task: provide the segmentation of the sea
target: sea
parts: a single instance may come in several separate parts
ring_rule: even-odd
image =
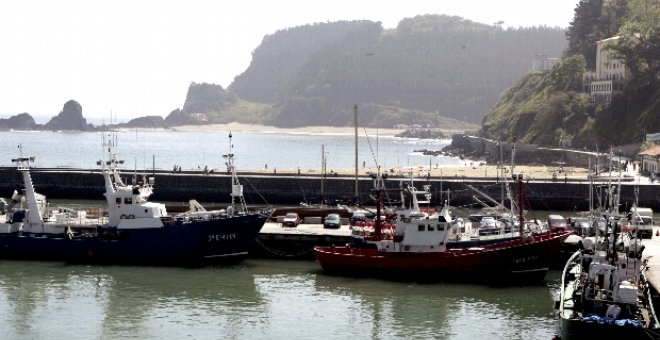
[[[226,167],[223,155],[234,153],[236,169],[320,168],[324,162],[327,170],[355,167],[355,135],[328,135],[233,132],[229,131],[211,132],[132,131],[112,132],[64,132],[10,131],[0,133],[0,148],[4,151],[0,166],[12,166],[11,160],[17,157],[35,157],[34,167],[52,167],[95,168],[98,160],[107,158],[107,151],[102,146],[104,142],[112,142],[119,157],[125,161],[124,167],[130,169],[172,169],[176,165],[184,170],[202,168],[222,168]],[[450,166],[465,165],[459,158],[451,156],[428,156],[423,154],[424,150],[438,151],[450,144],[450,140],[416,139],[362,134],[358,133],[358,166],[373,167],[380,166],[384,169],[389,167]],[[230,145],[229,133],[233,136]]]
[[[556,332],[556,316],[553,307],[560,281],[560,272],[552,270],[539,285],[506,287],[451,283],[425,283],[331,276],[324,273],[315,261],[249,259],[236,266],[195,268],[84,265],[68,263],[0,260],[0,339],[364,339],[550,339]],[[12,166],[11,158],[35,156],[34,166],[92,168],[104,155],[102,145],[104,138],[115,141],[120,156],[126,155],[126,167],[169,169],[176,165],[187,168],[224,166],[222,155],[230,152],[228,132],[131,132],[108,135],[101,133],[39,132],[0,132],[1,165]],[[238,168],[291,167],[320,168],[324,156],[327,169],[354,167],[354,136],[247,133],[235,132],[231,141]],[[460,166],[464,161],[450,156],[425,156],[419,150],[440,150],[450,142],[446,140],[423,140],[361,135],[359,139],[359,165],[392,167],[415,166]]]

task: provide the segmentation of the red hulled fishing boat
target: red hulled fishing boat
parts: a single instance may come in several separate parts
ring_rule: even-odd
[[[560,247],[569,232],[555,232],[526,225],[520,212],[518,237],[504,237],[480,243],[453,237],[456,226],[446,206],[438,212],[421,206],[430,204],[430,186],[424,186],[423,190],[417,190],[412,180],[395,189],[387,189],[377,185],[374,193],[377,217],[373,224],[373,232],[365,233],[354,229],[351,242],[343,246],[315,246],[315,257],[325,271],[332,274],[380,276],[396,279],[413,280],[454,280],[490,283],[526,283],[542,281],[550,265],[558,254]],[[398,191],[401,196],[401,205],[394,210],[381,214],[383,192]],[[520,202],[523,202],[523,190],[522,175],[518,177]]]

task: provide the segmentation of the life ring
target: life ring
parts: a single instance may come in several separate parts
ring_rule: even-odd
[[[134,219],[136,217],[132,214],[131,214],[127,217],[130,219]]]
[[[123,214],[120,216],[120,219],[126,219],[127,217],[127,215]]]

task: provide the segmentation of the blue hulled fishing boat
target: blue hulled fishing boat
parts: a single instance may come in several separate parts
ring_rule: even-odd
[[[35,191],[30,174],[30,164],[35,159],[22,157],[13,160],[22,175],[24,188],[14,192],[11,200],[4,209],[4,223],[0,223],[0,258],[58,260],[97,263],[179,265],[202,265],[210,263],[235,263],[245,258],[253,241],[270,215],[270,211],[248,211],[243,196],[243,189],[237,178],[234,165],[230,133],[230,152],[226,156],[228,170],[232,173],[231,203],[226,209],[207,211],[198,204],[190,204],[197,209],[173,215],[168,213],[164,204],[148,201],[153,191],[153,179],[148,178],[129,185],[122,179],[118,167],[122,163],[113,151],[114,142],[110,138],[103,143],[108,159],[97,162],[101,167],[105,185],[106,209],[95,208],[77,211],[70,209],[50,209],[45,197]]]

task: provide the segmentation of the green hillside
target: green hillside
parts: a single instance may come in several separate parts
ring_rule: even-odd
[[[645,133],[660,132],[660,5],[657,1],[637,0],[583,0],[576,7],[574,19],[568,31],[569,47],[561,63],[555,65],[551,71],[546,73],[528,73],[516,85],[505,92],[495,107],[484,118],[480,134],[485,137],[505,141],[518,140],[522,142],[550,146],[557,146],[561,137],[571,139],[574,146],[591,149],[642,141]],[[582,74],[595,64],[596,41],[616,35],[620,37],[618,43],[612,50],[616,57],[623,61],[630,74],[622,94],[614,96],[610,105],[591,106],[588,94],[581,91]]]

